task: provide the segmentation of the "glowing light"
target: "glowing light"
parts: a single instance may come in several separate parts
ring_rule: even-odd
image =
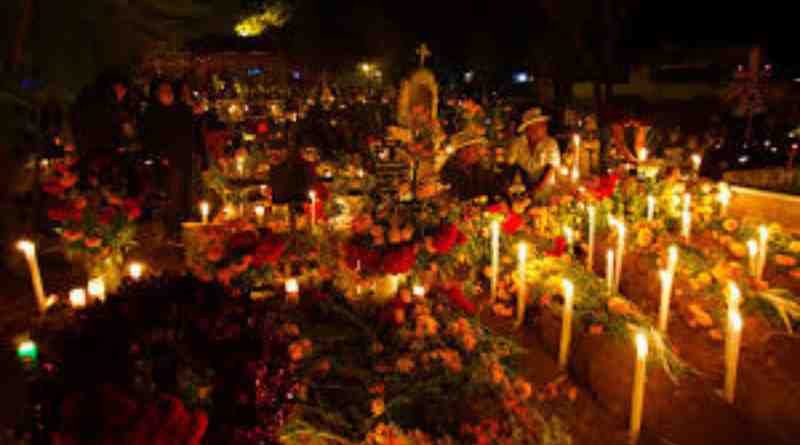
[[[38,348],[35,342],[31,340],[25,340],[20,343],[17,348],[17,354],[18,358],[24,362],[31,361],[35,361],[38,356]]]
[[[105,301],[106,297],[106,292],[105,283],[103,277],[98,277],[93,279],[89,280],[87,287],[88,292],[89,296],[101,302]]]
[[[144,271],[144,265],[138,262],[134,262],[129,265],[128,270],[129,275],[133,280],[137,281],[141,279],[143,275]]]
[[[70,291],[69,296],[69,300],[72,307],[77,309],[85,307],[87,303],[86,294],[85,290],[81,288],[77,288]]]
[[[254,37],[260,35],[270,27],[278,28],[283,26],[288,20],[290,15],[288,9],[284,6],[280,4],[276,4],[269,7],[257,14],[245,18],[235,25],[235,32],[242,37]]]

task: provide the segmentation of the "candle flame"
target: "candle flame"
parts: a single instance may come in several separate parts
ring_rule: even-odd
[[[70,291],[69,296],[69,300],[72,307],[77,308],[81,308],[86,306],[86,293],[84,289],[80,288],[77,288]]]
[[[34,243],[28,240],[20,240],[17,244],[17,249],[21,251],[27,255],[32,255],[35,251],[35,247]]]
[[[138,281],[142,277],[144,270],[144,264],[137,262],[135,262],[130,264],[128,269],[129,275],[132,279]]]
[[[412,292],[414,296],[419,297],[424,297],[426,292],[426,290],[424,286],[420,285],[415,285],[413,288]]]
[[[286,293],[291,294],[295,294],[299,292],[299,286],[298,282],[296,278],[290,278],[286,280],[285,285],[285,289]]]

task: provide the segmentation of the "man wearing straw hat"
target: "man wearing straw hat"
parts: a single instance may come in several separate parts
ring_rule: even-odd
[[[518,166],[527,173],[530,181],[536,184],[535,190],[541,189],[556,174],[556,168],[560,166],[560,151],[556,140],[549,136],[548,129],[549,116],[543,115],[541,109],[537,107],[531,109],[524,114],[522,122],[517,131],[521,134],[511,144],[507,160],[509,164]]]
[[[481,158],[486,158],[487,152],[486,147],[488,140],[482,135],[464,131],[453,135],[450,145],[455,152],[447,161],[441,171],[441,178],[442,182],[449,185],[452,193],[461,200],[469,200],[481,196],[492,197],[497,190],[499,181],[493,171],[481,162]]]

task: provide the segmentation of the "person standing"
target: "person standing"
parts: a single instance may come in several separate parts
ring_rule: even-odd
[[[177,102],[172,85],[166,79],[155,83],[155,89],[151,91],[153,102],[146,111],[143,120],[142,137],[145,149],[150,153],[160,155],[167,165],[167,179],[168,203],[165,214],[167,228],[172,236],[180,235],[180,225],[182,218],[188,218],[191,213],[191,187],[192,157],[195,150],[195,139],[193,129],[193,116],[190,108]]]
[[[561,164],[561,156],[557,141],[549,135],[548,126],[549,116],[543,115],[540,108],[532,108],[524,114],[522,121],[517,131],[520,135],[511,144],[507,160],[508,164],[517,166],[524,171],[534,186],[534,191],[542,190],[555,176],[556,170]]]

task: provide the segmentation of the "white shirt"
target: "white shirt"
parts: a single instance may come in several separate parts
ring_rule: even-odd
[[[538,176],[546,166],[559,167],[561,162],[560,156],[560,152],[557,141],[551,137],[547,137],[538,142],[533,150],[529,150],[528,140],[525,135],[521,135],[512,142],[509,152],[508,162],[512,164],[517,164],[532,177]]]

